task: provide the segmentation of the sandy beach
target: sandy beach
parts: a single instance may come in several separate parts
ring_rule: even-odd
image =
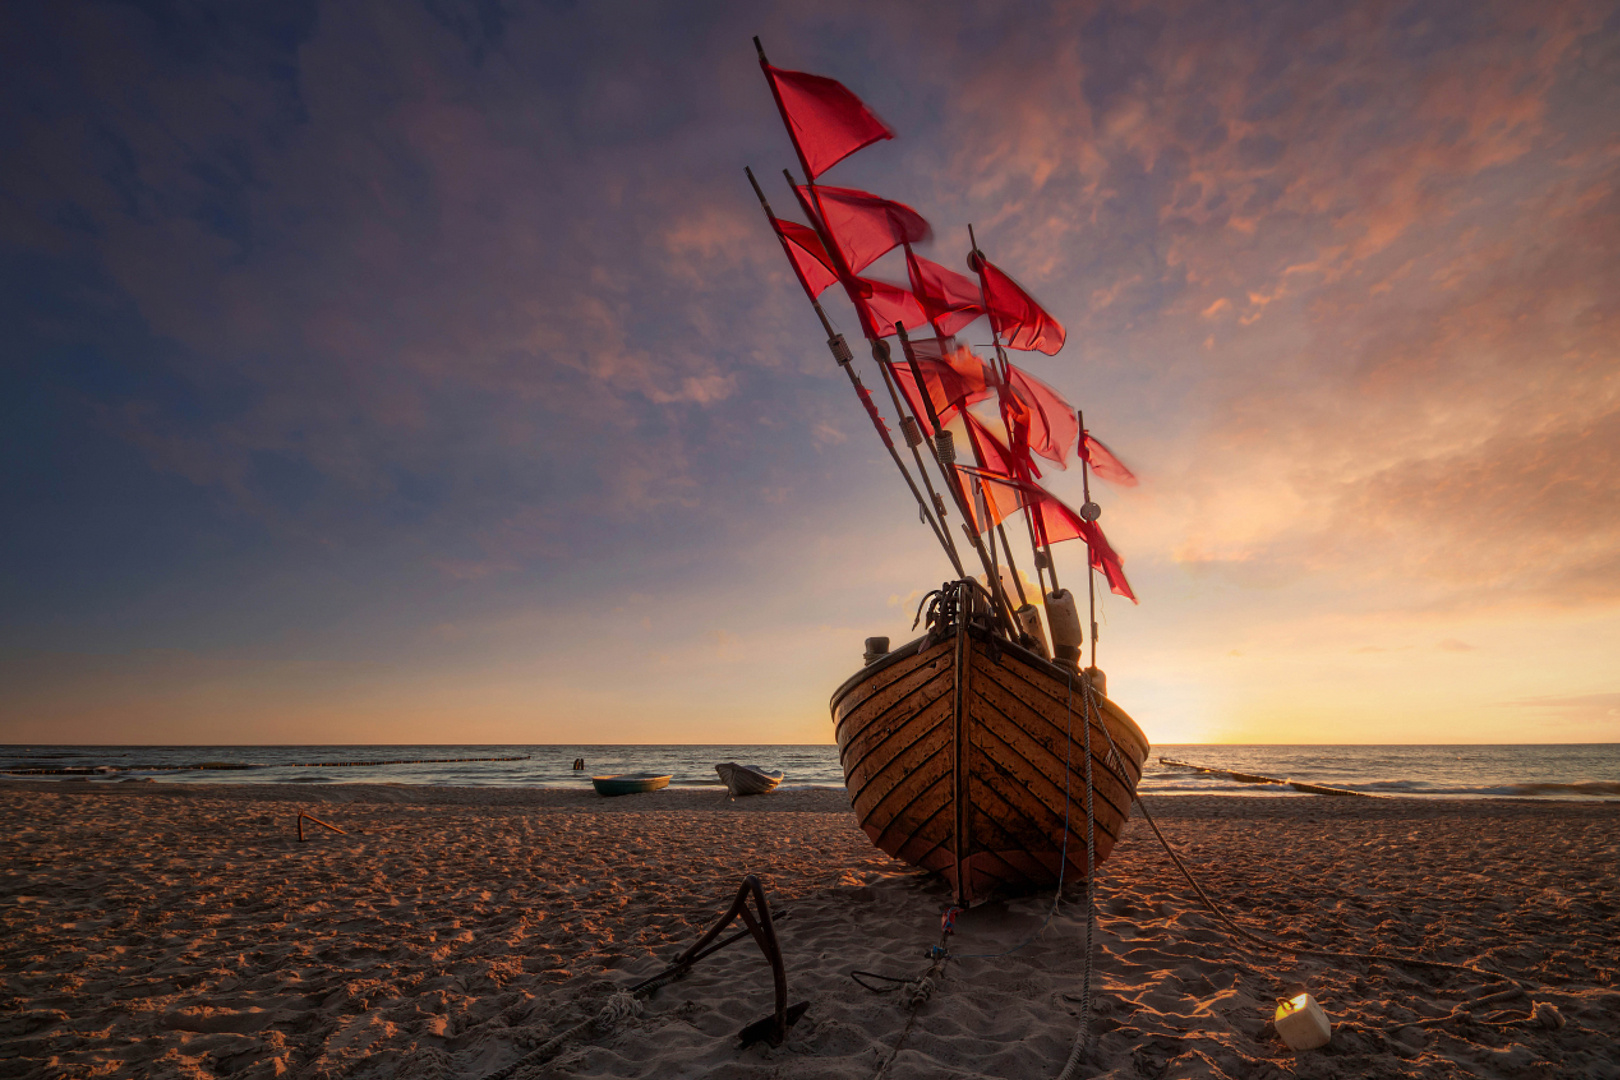
[[[1075,1037],[1082,985],[1084,913],[1076,891],[1028,944],[1051,908],[1050,894],[985,905],[959,917],[948,963],[920,1006],[905,991],[876,996],[849,978],[851,968],[911,977],[925,973],[947,895],[941,884],[881,855],[857,832],[842,791],[790,791],[728,803],[717,792],[673,790],[606,801],[586,792],[344,785],[318,787],[8,782],[0,788],[0,1073],[9,1077],[391,1077],[477,1080],[522,1061],[515,1077],[998,1077],[1056,1077]],[[1619,1077],[1620,804],[1183,796],[1147,804],[1209,891],[1246,927],[1323,950],[1391,951],[1505,972],[1529,990],[1528,998],[1471,974],[1272,953],[1233,935],[1201,906],[1139,819],[1100,874],[1092,1054],[1077,1075],[1117,1077]],[[737,1030],[771,1010],[770,971],[745,939],[642,1002],[639,1013],[535,1055],[553,1036],[595,1016],[618,990],[660,969],[711,924],[749,871],[759,876],[778,912],[790,999],[810,1006],[782,1046],[738,1049]],[[1328,1048],[1294,1054],[1268,1024],[1277,999],[1305,988],[1336,1023]],[[1522,1023],[1534,1000],[1555,1005],[1564,1026]],[[301,844],[294,829],[300,809],[347,830],[343,836],[310,825]]]

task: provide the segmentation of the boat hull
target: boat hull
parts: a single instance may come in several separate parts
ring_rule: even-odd
[[[944,875],[960,904],[976,903],[1000,891],[1019,891],[1085,879],[1087,859],[1085,704],[1081,678],[976,626],[910,643],[850,678],[832,698],[832,714],[846,784],[861,827],[876,846],[898,859]],[[1122,831],[1149,747],[1145,734],[1119,707],[1097,693],[1098,716],[1090,722],[1096,859],[1106,860]]]
[[[619,796],[654,791],[667,787],[672,779],[672,775],[634,774],[635,775],[592,776],[592,783],[597,793],[604,796]]]
[[[768,793],[773,790],[781,783],[784,774],[779,771],[769,771],[750,766],[729,762],[715,765],[717,772],[726,785],[730,794],[735,797]]]

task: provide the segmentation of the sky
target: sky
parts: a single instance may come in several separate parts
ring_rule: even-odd
[[[914,206],[934,225],[930,257],[962,271],[968,232],[1069,328],[1065,350],[1016,361],[1066,394],[1142,483],[1094,492],[1141,604],[1103,595],[1098,659],[1114,697],[1157,743],[1620,742],[1620,13],[1609,3],[715,3],[281,2],[257,4],[11,3],[0,19],[0,743],[827,743],[830,693],[860,666],[865,636],[908,640],[917,601],[951,573],[837,367],[742,173],[751,165],[781,215],[793,205],[780,169],[798,167],[752,50],[756,33],[777,65],[839,78],[899,132],[824,175]],[[1080,476],[1049,470],[1051,490],[1078,505]],[[1084,559],[1058,546],[1066,586],[1080,584]],[[856,339],[854,311],[829,293],[829,314]]]

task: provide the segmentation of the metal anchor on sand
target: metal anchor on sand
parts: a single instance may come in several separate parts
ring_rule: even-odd
[[[787,1031],[808,1009],[808,1000],[788,1007],[785,969],[772,915],[762,887],[756,875],[744,876],[731,906],[700,939],[663,971],[631,987],[628,992],[639,995],[650,994],[660,987],[685,975],[697,961],[747,936],[752,936],[763,952],[772,969],[775,1008],[771,1014],[746,1026],[738,1034],[743,1048],[762,1040],[773,1046],[781,1046]],[[715,939],[735,920],[741,918],[746,928],[716,943]]]

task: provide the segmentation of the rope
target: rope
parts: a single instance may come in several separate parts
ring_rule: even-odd
[[[1204,906],[1233,932],[1265,948],[1278,952],[1329,959],[1353,960],[1466,973],[1496,981],[1512,984],[1521,993],[1530,996],[1521,983],[1509,976],[1474,965],[1456,964],[1391,954],[1348,952],[1310,948],[1266,939],[1238,924],[1218,905],[1213,901],[1181,859],[1162,832],[1138,794],[1133,789],[1132,800],[1150,826],[1172,862],[1191,886]],[[1553,1028],[1562,1026],[1562,1018],[1551,1004],[1532,1002],[1533,1008],[1529,1015],[1518,1020],[1504,1022],[1474,1021],[1492,1026],[1511,1026],[1534,1022]],[[1100,725],[1109,744],[1110,765],[1122,771],[1121,758],[1106,725]],[[1473,1017],[1458,1008],[1446,1017],[1436,1018],[1422,1023],[1438,1023],[1461,1016]],[[1093,692],[1088,680],[1084,687],[1088,703],[1094,705]],[[1059,1080],[1070,1080],[1067,1068]],[[1501,1000],[1494,995],[1484,1000]]]
[[[545,1059],[562,1047],[568,1040],[593,1028],[604,1034],[613,1030],[628,1020],[640,1015],[643,1008],[641,1001],[633,994],[621,991],[612,995],[596,1015],[556,1035],[518,1059],[485,1076],[482,1080],[506,1080],[521,1069]]]
[[[1089,677],[1083,681],[1083,696],[1086,706],[1083,724],[1085,734],[1087,817],[1087,876],[1085,886],[1086,910],[1086,933],[1081,1010],[1080,1018],[1070,1052],[1057,1080],[1071,1080],[1089,1041],[1089,1026],[1091,1010],[1091,986],[1094,950],[1095,902],[1094,883],[1096,864],[1095,849],[1094,782],[1091,734],[1091,719],[1096,707]],[[1071,699],[1073,677],[1071,673],[1069,680]],[[1069,743],[1072,747],[1072,718]]]
[[[948,954],[941,954],[935,958],[924,975],[915,980],[911,980],[915,985],[908,997],[908,1009],[910,1014],[906,1024],[890,1055],[882,1062],[872,1080],[881,1080],[905,1046],[917,1020],[919,1009],[930,997],[934,987],[935,976],[939,974],[949,958]]]

